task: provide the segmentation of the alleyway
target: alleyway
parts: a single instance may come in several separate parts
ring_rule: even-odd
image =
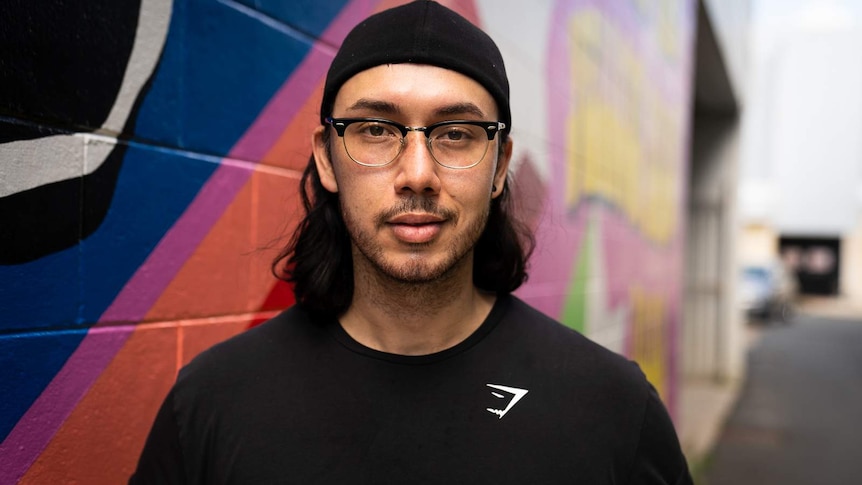
[[[747,380],[717,442],[699,485],[793,485],[798,484],[829,485],[862,484],[862,315],[830,313],[828,304],[799,314],[789,325],[766,326],[750,350]]]

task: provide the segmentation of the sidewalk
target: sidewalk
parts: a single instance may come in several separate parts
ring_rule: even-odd
[[[742,380],[736,381],[720,382],[710,379],[694,379],[690,378],[683,381],[680,389],[677,425],[680,441],[694,475],[698,474],[700,468],[704,466],[718,439],[726,422],[736,403],[743,383]],[[847,319],[862,319],[862,302],[840,297],[804,297],[797,302],[797,312],[802,315]],[[759,339],[762,327],[747,324],[746,353]]]
[[[730,379],[722,381],[717,379],[688,377],[683,379],[680,389],[677,422],[677,429],[681,445],[695,480],[718,439],[725,423],[733,409],[738,397],[743,383],[743,379]],[[756,341],[761,331],[757,328],[746,324],[746,353]]]
[[[690,466],[695,474],[709,455],[720,435],[724,424],[734,407],[745,378],[721,380],[706,378],[690,378],[684,378],[680,391],[678,426],[679,437],[682,447]],[[762,326],[745,324],[745,355],[758,341],[762,331]]]
[[[845,297],[822,297],[808,296],[802,298],[798,304],[798,311],[803,314],[834,318],[843,318],[862,319],[862,301],[855,301]]]
[[[680,391],[678,422],[678,427],[679,438],[685,455],[693,475],[697,474],[719,437],[723,426],[735,404],[741,387],[741,381],[727,382],[723,383],[705,379],[689,379],[683,381]]]

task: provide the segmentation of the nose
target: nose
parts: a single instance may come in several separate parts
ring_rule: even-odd
[[[434,161],[427,144],[425,134],[420,132],[410,132],[404,140],[405,145],[395,164],[397,168],[397,174],[395,180],[395,189],[397,193],[411,192],[424,195],[431,195],[439,193],[441,186],[438,170],[440,166]]]

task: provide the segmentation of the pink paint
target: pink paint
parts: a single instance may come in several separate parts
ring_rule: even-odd
[[[543,204],[544,210],[539,219],[535,235],[536,247],[530,261],[531,278],[517,293],[545,314],[557,319],[561,314],[565,300],[565,292],[577,253],[572,247],[573,239],[579,239],[583,231],[577,232],[572,226],[583,229],[583,214],[576,213],[572,222],[566,211],[565,195],[566,171],[565,122],[572,107],[568,83],[570,66],[566,38],[566,9],[562,2],[557,2],[553,13],[548,46],[547,78],[549,82],[548,92],[551,97],[545,100],[548,116],[549,138],[557,142],[548,144],[548,161],[551,175],[548,179]]]
[[[270,101],[242,138],[235,145],[230,153],[231,157],[246,160],[260,160],[267,152],[283,131],[286,124],[293,119],[324,77],[335,51],[334,47],[321,43],[316,43],[301,64]],[[344,8],[322,35],[323,39],[340,44],[350,29],[372,12],[378,0],[354,0]]]
[[[108,327],[97,324],[90,331],[63,367],[0,445],[0,483],[15,483],[29,468],[134,331],[134,327]],[[193,201],[99,319],[100,323],[113,321],[136,322],[142,319],[176,275],[252,174],[252,168],[239,171],[229,163],[222,163],[206,183]],[[314,45],[306,59],[297,68],[230,152],[229,157],[256,160],[268,151],[316,86],[316,81],[322,78],[328,65],[327,47]],[[374,0],[354,0],[343,9],[321,37],[328,39],[342,39],[355,24],[370,13],[376,4]]]
[[[43,450],[71,413],[74,407],[84,396],[113,358],[116,352],[134,331],[133,325],[122,327],[103,327],[90,329],[86,338],[51,382],[19,421],[0,446],[0,483],[7,484],[17,483]]]
[[[531,262],[532,278],[520,293],[541,310],[556,318],[561,314],[565,301],[565,291],[576,268],[574,263],[587,230],[586,219],[591,207],[596,207],[601,231],[599,242],[603,247],[604,261],[599,262],[606,270],[608,305],[612,308],[629,305],[631,288],[636,285],[652,293],[660,293],[667,302],[667,327],[668,351],[665,355],[669,407],[673,413],[678,385],[676,376],[679,335],[683,239],[682,205],[685,199],[681,189],[675,208],[679,221],[676,231],[666,243],[651,242],[624,213],[587,198],[567,204],[567,167],[569,160],[567,150],[567,120],[583,108],[573,96],[582,86],[571,85],[572,59],[569,52],[569,21],[580,10],[596,10],[612,22],[625,43],[641,61],[644,75],[666,103],[680,107],[674,115],[682,116],[691,86],[691,75],[694,15],[689,1],[683,8],[683,24],[679,25],[680,45],[688,46],[680,53],[680,59],[666,59],[657,43],[657,37],[648,33],[633,7],[614,7],[598,0],[583,0],[568,2],[556,2],[552,17],[547,57],[548,98],[546,104],[549,131],[548,158],[550,173],[542,217],[536,233],[537,247]],[[612,106],[618,99],[603,91],[613,86],[603,84],[594,95],[609,96],[603,100]],[[651,123],[641,123],[641,135],[648,139],[656,134],[642,132],[656,129]],[[627,332],[624,348],[631,348],[631,332]],[[685,166],[679,169],[681,184],[685,179]],[[688,133],[684,128],[680,137],[687,138]],[[685,120],[679,119],[681,126],[688,126]],[[680,149],[685,150],[685,143],[680,142]],[[680,153],[680,161],[685,159],[684,153]]]
[[[316,82],[322,78],[328,68],[330,48],[314,45],[307,56],[278,91],[212,175],[186,210],[169,231],[102,316],[100,322],[124,321],[136,322],[142,319],[224,212],[251,176],[254,170],[224,162],[231,159],[258,161],[266,154],[315,89]],[[373,6],[371,0],[357,0],[348,5],[331,24],[324,35],[342,39],[353,25],[366,16]]]
[[[229,156],[243,160],[259,161],[264,157],[278,137],[283,132],[285,125],[291,121],[319,83],[328,67],[330,56],[326,51],[315,45],[302,63],[288,80],[278,91],[244,135],[231,150]]]
[[[222,163],[212,175],[183,214],[169,230],[100,318],[98,326],[110,322],[138,322],[142,320],[189,258],[197,247],[230,204],[251,175],[252,169]]]

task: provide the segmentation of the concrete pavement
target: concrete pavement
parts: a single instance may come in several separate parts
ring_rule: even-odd
[[[746,383],[738,390],[738,399],[711,444],[705,445],[712,450],[704,470],[699,475],[701,485],[839,484],[862,483],[862,311],[854,304],[842,300],[810,299],[802,302],[799,314],[790,325],[764,327],[760,337],[750,349]]]

